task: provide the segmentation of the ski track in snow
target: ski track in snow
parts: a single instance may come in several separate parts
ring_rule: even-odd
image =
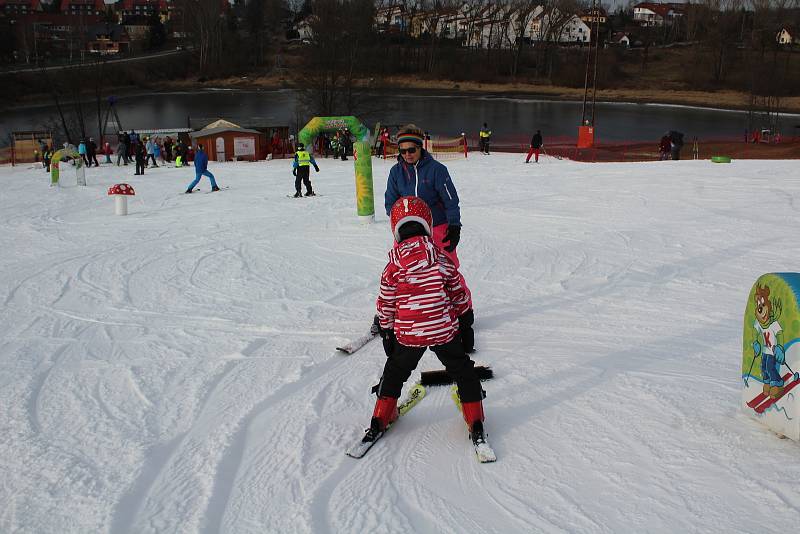
[[[231,190],[212,195],[182,195],[192,169],[160,168],[139,176],[116,166],[87,170],[88,187],[76,187],[68,168],[60,188],[50,188],[41,169],[0,168],[0,303],[0,491],[2,532],[224,533],[487,532],[749,532],[792,522],[800,515],[796,443],[778,439],[739,412],[741,315],[750,285],[763,272],[795,270],[789,252],[800,245],[793,209],[800,185],[794,162],[738,161],[726,166],[703,161],[589,165],[544,158],[541,165],[522,165],[520,156],[497,154],[447,162],[461,198],[464,229],[458,255],[476,303],[476,362],[493,366],[497,377],[485,384],[487,431],[499,458],[495,464],[478,464],[447,388],[435,388],[360,461],[343,453],[367,426],[384,357],[378,341],[347,357],[335,353],[334,346],[367,330],[391,237],[381,195],[391,161],[374,160],[377,222],[363,227],[355,216],[352,163],[320,159],[322,172],[311,177],[322,196],[308,201],[285,198],[293,183],[287,161],[212,165],[212,173]],[[128,217],[115,217],[105,189],[122,179],[137,188]],[[753,210],[753,199],[770,196],[770,209]],[[430,352],[422,359],[420,370],[440,367]]]

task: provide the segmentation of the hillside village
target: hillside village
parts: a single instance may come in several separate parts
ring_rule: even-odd
[[[701,16],[717,18],[709,4],[641,2],[611,13],[601,6],[592,7],[591,2],[573,3],[560,1],[494,2],[419,2],[375,2],[373,31],[387,38],[434,39],[467,48],[511,48],[545,42],[567,45],[583,45],[599,38],[604,45],[635,47],[697,40],[692,30]],[[180,49],[194,45],[203,35],[203,21],[196,13],[186,11],[183,0],[0,0],[0,60],[6,64],[37,64],[47,61],[84,59],[87,54],[111,57],[133,55],[156,49]],[[280,20],[267,21],[274,39],[309,44],[315,39],[314,23],[317,18],[309,1],[299,10],[293,11],[282,1],[269,14]],[[253,29],[251,2],[244,0],[204,0],[196,4],[245,36]],[[800,32],[795,27],[799,14],[794,10],[773,21],[769,32],[780,47],[800,46]],[[753,17],[743,9],[739,40],[744,40]]]

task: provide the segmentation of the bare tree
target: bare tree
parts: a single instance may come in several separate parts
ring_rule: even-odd
[[[312,5],[313,14],[308,19],[313,35],[312,44],[306,57],[306,64],[298,76],[297,85],[303,88],[301,97],[306,105],[315,115],[354,114],[359,102],[359,92],[356,86],[357,78],[364,73],[369,63],[368,59],[373,43],[373,26],[375,9],[372,0],[315,0]]]
[[[509,42],[509,47],[512,51],[512,62],[510,72],[512,77],[516,77],[519,71],[520,60],[524,47],[530,39],[530,26],[535,14],[536,7],[540,4],[540,0],[514,0],[511,6],[511,11],[512,15],[509,20],[509,30],[506,34]]]
[[[180,6],[182,10],[187,29],[191,34],[194,47],[198,57],[198,70],[201,76],[208,75],[212,66],[220,61],[223,47],[224,20],[222,16],[220,0],[177,0],[176,4]]]

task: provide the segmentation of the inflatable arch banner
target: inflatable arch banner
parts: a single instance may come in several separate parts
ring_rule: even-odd
[[[750,292],[744,315],[742,372],[743,383],[742,406],[746,413],[762,422],[777,434],[800,441],[800,382],[800,310],[800,273],[769,273],[758,278]]]
[[[371,148],[369,142],[359,141],[354,144],[354,157],[356,190],[357,210],[358,215],[362,222],[367,223],[373,222],[375,213],[374,204],[374,193],[373,186]]]
[[[302,143],[307,147],[311,148],[314,138],[322,133],[338,131],[347,128],[354,136],[356,141],[353,146],[355,163],[355,172],[357,211],[360,220],[366,223],[374,221],[374,199],[372,173],[371,147],[368,141],[369,131],[356,117],[350,116],[340,117],[314,117],[298,134],[298,142]]]
[[[77,185],[85,186],[86,185],[84,164],[81,157],[77,150],[70,148],[67,148],[56,151],[51,158],[51,186],[58,185],[60,174],[60,168],[63,160],[71,159],[75,161],[75,165],[77,176]]]
[[[354,136],[356,141],[365,141],[369,135],[369,131],[355,116],[342,116],[338,117],[315,117],[309,121],[307,125],[298,133],[298,141],[310,149],[313,139],[322,133],[338,131],[347,128]]]

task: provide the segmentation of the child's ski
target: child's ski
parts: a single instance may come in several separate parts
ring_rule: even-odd
[[[785,386],[783,391],[779,397],[775,398],[770,398],[755,407],[755,411],[760,414],[764,412],[768,408],[780,400],[787,394],[795,387],[800,383],[800,380],[796,379],[789,384]]]
[[[336,350],[343,352],[347,354],[352,354],[361,348],[377,336],[379,332],[379,327],[373,323],[370,328],[369,332],[366,334],[350,341],[344,345],[336,347]]]
[[[373,435],[370,428],[366,430],[366,435],[351,446],[345,453],[352,458],[362,458],[383,435],[393,426],[394,421],[384,431]],[[409,391],[407,397],[398,406],[398,411],[400,417],[409,412],[425,395],[426,391],[423,385],[417,384]]]
[[[495,462],[497,458],[495,453],[491,446],[488,443],[485,433],[481,432],[479,436],[470,435],[470,441],[472,442],[477,458],[480,463],[486,463]],[[456,405],[459,412],[462,412],[461,400],[458,394],[457,386],[454,385],[451,389],[451,396]]]

